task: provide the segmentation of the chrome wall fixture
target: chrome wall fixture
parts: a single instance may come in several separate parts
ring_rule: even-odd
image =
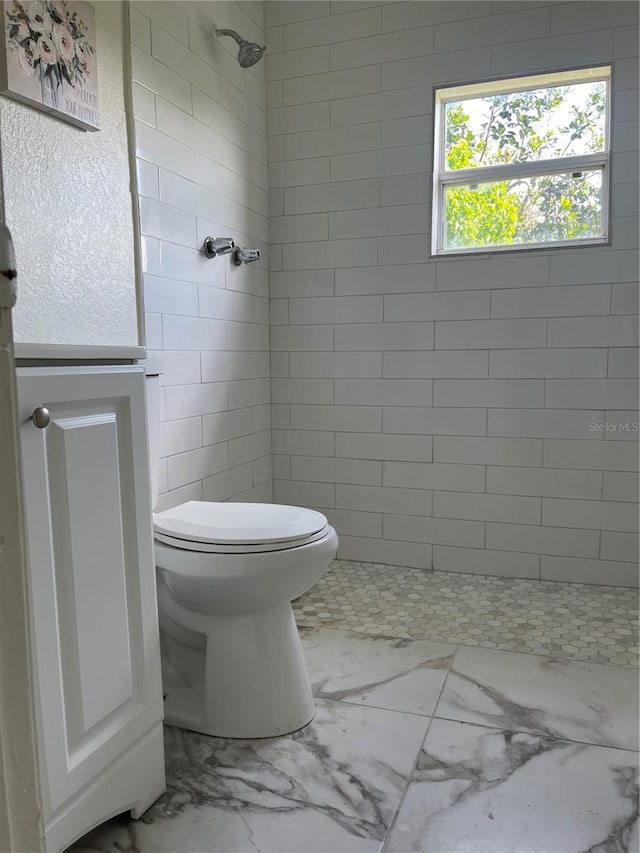
[[[216,257],[219,255],[225,255],[234,251],[236,247],[233,238],[229,237],[213,237],[209,236],[204,239],[203,250],[207,258],[211,259]]]
[[[239,46],[237,60],[242,68],[248,68],[256,64],[262,57],[266,50],[266,46],[261,47],[256,43],[252,43],[246,40],[233,30],[229,29],[216,29],[216,36],[228,36],[234,39]]]
[[[245,247],[239,248],[231,237],[213,237],[209,236],[205,238],[203,245],[203,251],[207,258],[211,259],[232,253],[232,260],[235,266],[239,266],[243,263],[252,263],[260,259],[262,252],[258,249],[253,249]]]
[[[233,253],[233,262],[236,266],[240,266],[243,263],[250,264],[260,259],[261,253],[259,249],[252,249],[244,247],[242,248],[236,247]]]

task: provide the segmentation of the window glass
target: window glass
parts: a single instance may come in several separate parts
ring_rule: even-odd
[[[605,66],[436,89],[433,225],[432,253],[533,247],[590,242],[605,243],[608,234],[609,120],[610,66]]]
[[[445,187],[444,202],[446,237],[446,245],[450,248],[484,247],[507,244],[519,245],[572,240],[599,236],[602,231],[602,169],[503,181],[450,186]]]
[[[447,170],[532,161],[605,151],[606,107],[606,87],[603,80],[562,87],[545,88],[445,103],[445,166]]]

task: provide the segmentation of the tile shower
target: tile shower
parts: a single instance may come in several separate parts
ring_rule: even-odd
[[[340,558],[447,571],[625,586],[637,584],[637,443],[633,432],[593,432],[590,423],[637,422],[638,233],[637,6],[627,3],[462,2],[354,3],[274,3],[266,4],[267,79],[274,494],[276,501],[311,505],[325,512],[341,536]],[[612,64],[612,219],[610,245],[433,257],[430,253],[434,117],[433,89],[597,64]]]
[[[591,413],[626,418],[634,404],[637,291],[637,8],[632,3],[275,2],[263,4],[134,3],[132,35],[149,344],[165,355],[162,499],[166,506],[187,499],[270,499],[318,507],[341,534],[342,551],[331,572],[295,606],[318,708],[311,726],[281,740],[236,742],[167,729],[168,791],[138,824],[117,818],[74,846],[90,853],[360,853],[457,853],[474,849],[489,853],[620,853],[638,848],[637,615],[634,477],[638,445],[631,441],[593,440],[584,430]],[[434,262],[426,255],[432,84],[538,70],[555,65],[614,62],[616,110],[612,245],[604,249]],[[201,265],[198,248],[215,223],[210,210],[223,210],[219,224],[260,246],[268,262],[234,275]],[[223,52],[212,57],[205,41],[210,15],[269,47],[264,63],[244,73]]]
[[[637,5],[633,3],[455,2],[286,2],[265,3],[134,2],[132,24],[134,94],[149,347],[163,353],[162,508],[189,499],[259,499],[310,506],[325,512],[341,537],[341,559],[532,579],[626,586],[637,583],[637,518],[634,487],[638,456],[634,435],[593,433],[591,421],[634,421],[637,402],[638,161],[637,112]],[[433,86],[581,65],[613,64],[612,228],[610,245],[463,258],[428,256]],[[208,233],[227,233],[263,251],[262,261],[246,269],[204,260],[199,250]],[[268,47],[263,61],[241,70],[229,39],[210,43],[212,21]]]

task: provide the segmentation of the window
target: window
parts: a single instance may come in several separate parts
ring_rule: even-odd
[[[608,204],[610,67],[600,67],[437,89],[435,93],[435,123],[432,255],[556,246],[607,242]]]

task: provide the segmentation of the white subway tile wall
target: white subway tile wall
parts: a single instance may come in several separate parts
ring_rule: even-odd
[[[338,528],[342,558],[455,571],[616,585],[637,585],[638,414],[637,407],[638,350],[638,4],[631,2],[539,3],[445,2],[275,2],[265,3],[267,57],[271,259],[274,500],[317,506]],[[611,243],[605,247],[433,259],[429,257],[433,86],[599,63],[614,65]],[[149,135],[155,112],[147,94],[136,93],[145,146],[157,145],[162,164],[173,157],[188,180],[192,163],[182,135],[163,147]],[[189,452],[198,435],[189,410],[182,430],[164,432],[165,445]],[[158,204],[155,174],[143,171],[149,211],[162,219],[151,237],[164,239],[159,226],[174,228]],[[168,104],[183,110],[189,92],[169,73],[162,78]],[[161,279],[148,284],[151,311],[160,312],[159,299],[174,305],[175,291]],[[147,88],[154,60],[140,57],[140,85]],[[136,53],[146,52],[147,34],[136,19]],[[187,219],[174,232],[177,243],[194,231]],[[204,333],[196,325],[186,335],[195,342]],[[170,369],[189,374],[185,359]],[[176,32],[176,57],[185,50]],[[223,416],[211,407],[204,420]]]
[[[236,60],[237,46],[229,39],[211,37],[215,28],[232,28],[263,45],[262,3],[212,2],[194,3],[145,0],[131,3],[131,29],[134,103],[139,202],[148,347],[163,355],[160,446],[161,468],[159,508],[163,509],[189,499],[271,501],[271,476],[267,173],[264,63],[242,70]],[[239,245],[259,247],[264,255],[257,264],[235,268],[227,256],[208,261],[200,250],[206,235],[233,237]],[[312,223],[301,223],[292,238],[317,239]]]

